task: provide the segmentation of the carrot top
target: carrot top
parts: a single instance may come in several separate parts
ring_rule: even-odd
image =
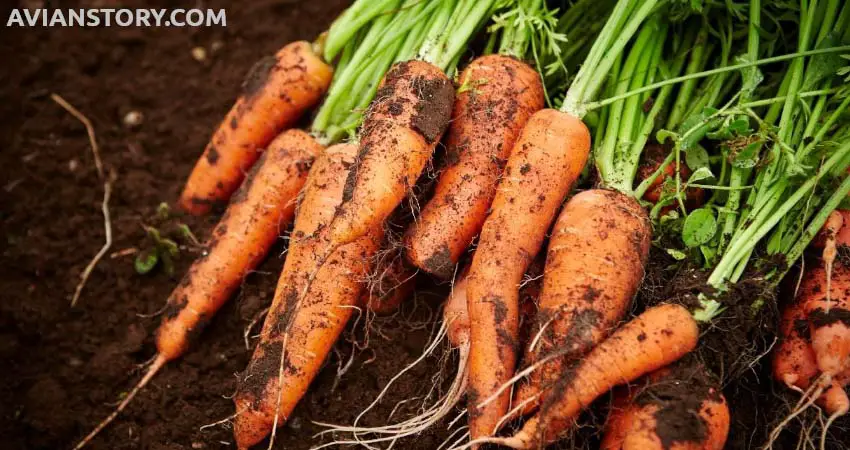
[[[354,136],[362,120],[363,113],[376,94],[379,82],[393,63],[416,58],[434,64],[451,77],[458,61],[474,34],[495,9],[497,0],[358,0],[331,25],[324,42],[324,55],[327,60],[338,59],[336,74],[326,99],[316,116],[311,128],[320,141],[329,144]]]
[[[589,58],[612,72],[612,80],[603,83],[607,99],[588,100],[598,89],[596,80],[584,80],[580,71],[565,99],[563,111],[588,112],[590,125],[596,129],[595,160],[603,184],[640,198],[670,164],[676,166],[651,214],[666,250],[677,260],[689,259],[711,271],[707,284],[720,293],[742,278],[745,271],[755,271],[775,286],[806,247],[831,212],[847,197],[850,186],[846,173],[850,163],[850,124],[841,120],[850,105],[850,91],[840,74],[850,71],[839,55],[850,50],[850,6],[837,2],[802,2],[799,9],[777,2],[752,0],[685,12],[677,2],[658,2],[658,10],[639,26],[634,42],[609,67],[610,50]],[[635,172],[643,146],[653,137],[670,148],[668,156],[649,178],[633,188]],[[703,295],[696,319],[708,321],[722,311],[722,304],[713,296]],[[690,211],[684,202],[687,190],[695,187],[711,192],[705,204]],[[656,40],[678,21],[686,20],[682,39],[671,46]],[[780,38],[780,30],[800,30],[797,34]],[[686,162],[692,172],[686,176],[679,170]],[[680,243],[673,246],[667,236]],[[603,41],[604,29],[597,44]]]

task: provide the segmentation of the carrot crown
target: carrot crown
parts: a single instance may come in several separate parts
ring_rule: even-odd
[[[475,33],[496,8],[496,0],[358,0],[331,25],[324,42],[324,58],[329,61],[337,60],[335,74],[326,99],[317,114],[311,128],[314,134],[325,144],[335,143],[347,137],[353,137],[362,120],[363,113],[376,94],[380,81],[393,63],[416,58],[432,63],[451,76],[461,55]]]

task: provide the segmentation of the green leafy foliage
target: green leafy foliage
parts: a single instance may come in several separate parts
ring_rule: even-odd
[[[171,213],[170,208],[167,203],[160,203],[151,219],[152,225],[142,225],[145,232],[145,243],[135,256],[134,263],[134,269],[138,274],[143,275],[151,273],[158,267],[169,276],[174,276],[174,260],[179,257],[182,248],[198,249],[202,246],[187,224],[178,221]]]
[[[697,145],[689,148],[685,151],[685,160],[688,167],[693,170],[707,169],[710,174],[709,163],[709,155],[706,149],[702,145]]]
[[[714,236],[717,230],[717,222],[714,214],[712,210],[708,208],[700,208],[691,212],[687,217],[684,222],[682,230],[682,239],[686,246],[692,248],[708,243]]]

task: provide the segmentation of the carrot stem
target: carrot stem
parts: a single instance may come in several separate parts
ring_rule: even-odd
[[[677,84],[695,78],[701,78],[738,70],[811,56],[845,52],[850,51],[850,45],[842,45],[833,47],[803,51],[761,59],[750,62],[746,62],[696,73],[673,78],[648,85],[635,90],[597,101],[590,101],[584,104],[584,109],[587,111],[594,110],[609,105],[619,100],[651,91],[670,84]]]

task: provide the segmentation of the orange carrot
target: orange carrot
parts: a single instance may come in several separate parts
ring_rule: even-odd
[[[850,367],[831,379],[821,379],[816,354],[811,345],[811,326],[807,318],[808,296],[814,284],[823,285],[825,274],[823,269],[816,267],[807,270],[804,274],[803,284],[797,297],[785,307],[780,325],[780,343],[774,352],[773,363],[773,377],[788,387],[799,392],[807,392],[813,383],[818,382],[823,391],[816,401],[829,415],[846,413],[850,405],[850,401],[843,389],[850,381]],[[842,265],[839,270],[846,272]]]
[[[498,187],[489,215],[484,224],[470,269],[468,293],[468,305],[471,322],[468,403],[471,435],[473,439],[492,434],[501,417],[507,412],[510,392],[504,392],[494,401],[480,409],[479,402],[494,393],[513,376],[518,348],[518,287],[532,260],[541,248],[546,232],[563,200],[580,174],[587,160],[590,147],[590,132],[579,119],[556,110],[544,109],[532,115],[515,144]]]
[[[379,315],[387,315],[396,312],[401,304],[413,294],[416,272],[404,263],[402,255],[394,249],[386,249],[387,243],[382,246],[386,251],[377,262],[374,276],[366,286],[361,304],[366,305],[369,310]]]
[[[699,332],[697,324],[688,310],[680,305],[664,304],[649,309],[617,330],[607,339],[594,348],[569,374],[564,374],[544,399],[537,414],[528,420],[514,436],[506,438],[486,438],[479,441],[496,443],[516,449],[536,449],[555,441],[561,433],[569,429],[576,416],[588,405],[615,386],[633,381],[639,377],[676,361],[696,347]]]
[[[659,169],[663,163],[667,154],[672,150],[664,145],[652,143],[645,146],[642,155],[643,161],[638,168],[637,178],[641,180],[647,179]],[[674,176],[676,169],[674,164],[667,164],[664,168],[661,173],[650,185],[643,195],[642,199],[655,204],[661,199],[663,193],[664,183],[675,178]],[[689,188],[686,192],[686,206],[689,208],[698,208],[703,202],[704,194],[704,190],[700,188]],[[679,166],[679,172],[681,180],[687,180],[691,174],[691,170],[683,160]],[[676,208],[674,204],[664,208],[668,211]]]
[[[309,295],[298,306],[297,301],[309,273],[315,269],[319,256],[329,243],[312,237],[316,230],[327,225],[341,202],[345,178],[357,152],[356,145],[342,144],[328,148],[323,157],[319,158],[309,178],[298,213],[286,261],[261,335],[261,339],[246,370],[239,378],[239,385],[235,398],[236,410],[234,433],[238,449],[245,449],[262,440],[278,426],[284,423],[299,400],[306,392],[358,303],[374,255],[383,236],[380,226],[371,233],[336,250],[318,272]]]
[[[833,266],[831,273],[831,283],[827,283],[827,270],[821,265],[807,269],[800,287],[799,296],[804,305],[811,330],[811,342],[818,368],[825,376],[830,377],[837,375],[850,367],[848,360],[850,356],[850,289],[850,268],[838,264]]]
[[[650,246],[651,228],[647,214],[635,199],[616,191],[595,189],[577,194],[567,202],[554,227],[550,240],[536,329],[526,349],[524,360],[529,366],[556,353],[564,355],[543,363],[530,374],[530,382],[520,385],[515,402],[527,415],[537,406],[542,391],[559,379],[566,365],[574,362],[604,339],[622,320],[639,288]]]
[[[451,122],[446,141],[446,165],[441,174],[432,197],[406,233],[405,244],[408,259],[416,266],[430,273],[446,278],[451,276],[460,257],[481,229],[494,196],[498,179],[517,137],[532,114],[544,107],[544,95],[540,75],[530,66],[516,59],[501,55],[489,55],[478,58],[468,65],[458,79],[461,87],[455,100]]]
[[[198,336],[211,318],[241,284],[245,276],[264,259],[269,249],[293,218],[297,195],[306,181],[308,172],[314,159],[322,150],[322,146],[301,130],[290,130],[277,137],[254,168],[213,231],[205,253],[195,261],[179,285],[170,295],[156,339],[158,353],[145,375],[113,412],[75,447],[80,449],[116,417],[166,363],[181,356]]]
[[[424,169],[449,120],[454,96],[453,84],[437,66],[421,61],[413,60],[394,64],[385,77],[364,119],[360,134],[359,154],[346,182],[342,205],[326,231],[330,241],[337,245],[353,241],[384,222],[405,197]]]
[[[716,384],[708,379],[702,366],[690,367],[675,364],[673,370],[665,368],[645,376],[647,386],[633,395],[620,395],[616,397],[606,425],[600,450],[660,450],[664,449],[687,450],[723,450],[728,434],[730,425],[730,415],[726,401]]]
[[[443,336],[447,336],[452,348],[458,351],[457,369],[452,382],[444,395],[432,405],[415,416],[394,424],[385,424],[375,427],[351,426],[340,426],[327,424],[330,428],[322,433],[353,433],[357,438],[356,442],[367,444],[395,441],[403,437],[417,434],[438,423],[442,419],[455,411],[455,407],[466,392],[468,376],[469,332],[470,325],[467,305],[468,267],[460,272],[444,305],[443,312],[443,323],[437,340],[426,349],[426,354],[435,348]],[[527,279],[520,290],[522,318],[527,323],[536,311],[536,303],[542,264],[537,264],[538,260],[532,266]],[[356,440],[333,441],[325,445],[352,443]],[[371,405],[366,411],[361,412],[361,416],[371,409]],[[386,392],[387,386],[378,399]],[[404,370],[408,370],[411,366],[407,366]]]
[[[319,102],[331,82],[332,68],[313,52],[311,43],[300,41],[286,45],[272,57],[268,57],[260,61],[253,67],[244,84],[242,94],[221,123],[198,161],[189,178],[180,199],[181,206],[188,212],[198,215],[207,213],[215,204],[225,204],[267,145],[283,130],[294,125],[304,112]]]

